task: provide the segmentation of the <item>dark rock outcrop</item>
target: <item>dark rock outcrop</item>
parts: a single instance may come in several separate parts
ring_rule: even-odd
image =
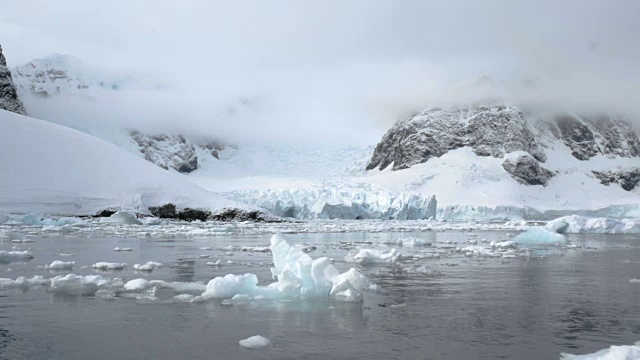
[[[5,56],[3,55],[1,45],[0,48],[0,109],[9,111],[23,115],[28,115],[23,104],[18,95],[16,87],[13,81],[11,73],[7,67]]]
[[[164,204],[166,205],[155,207],[149,207],[149,211],[155,216],[165,219],[173,219],[187,221],[243,221],[266,222],[280,222],[282,220],[257,210],[245,210],[233,208],[224,209],[218,212],[214,213],[208,210],[187,208],[183,209],[177,209],[175,204]]]
[[[383,169],[393,163],[393,170],[404,169],[427,161],[431,158],[441,156],[451,150],[469,145],[478,156],[486,156],[501,157],[505,154],[514,151],[526,151],[539,161],[545,161],[546,157],[542,149],[537,143],[522,114],[517,108],[509,106],[486,106],[482,105],[467,109],[453,109],[445,110],[437,108],[425,111],[405,122],[399,122],[390,129],[376,147],[371,160],[367,166],[367,170],[378,168]]]
[[[555,117],[555,121],[560,131],[560,137],[566,146],[570,148],[574,157],[580,160],[586,160],[599,154],[626,157],[640,157],[640,142],[630,123],[625,119],[621,117],[615,117],[603,115],[576,117],[568,115],[563,115]]]
[[[592,171],[596,178],[604,185],[609,185],[613,183],[618,184],[626,191],[630,191],[636,188],[640,182],[640,167],[635,167],[631,168],[614,171]]]
[[[517,181],[522,184],[529,185],[538,185],[547,186],[550,178],[554,176],[552,172],[542,167],[538,161],[532,157],[527,155],[522,155],[516,158],[505,160],[502,164],[503,168]]]
[[[198,160],[195,148],[191,142],[181,135],[169,135],[165,134],[155,135],[149,135],[143,134],[138,131],[131,131],[130,136],[139,145],[139,150],[146,160],[151,162],[165,169],[172,168],[181,173],[190,173],[198,168]]]

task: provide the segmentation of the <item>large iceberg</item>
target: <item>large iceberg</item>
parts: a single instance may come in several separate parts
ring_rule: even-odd
[[[369,281],[360,272],[353,268],[343,273],[339,272],[326,257],[313,259],[299,247],[290,245],[282,235],[276,234],[271,239],[271,249],[274,265],[271,270],[274,282],[266,286],[259,286],[257,276],[253,274],[236,275],[230,274],[223,277],[217,277],[209,281],[204,292],[195,300],[202,300],[215,298],[226,299],[239,295],[246,295],[251,298],[298,299],[303,300],[332,298],[341,301],[361,301],[363,292],[371,287]]]
[[[547,223],[546,227],[548,230],[560,233],[588,233],[611,234],[635,234],[640,233],[640,220],[632,219],[591,218],[577,215],[571,215],[558,218]]]

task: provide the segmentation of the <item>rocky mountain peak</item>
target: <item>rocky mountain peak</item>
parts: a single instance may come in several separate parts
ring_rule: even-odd
[[[13,81],[12,75],[6,64],[6,59],[2,51],[2,47],[0,45],[0,109],[6,110],[20,114],[25,115],[27,114],[23,104],[18,95],[16,87]]]

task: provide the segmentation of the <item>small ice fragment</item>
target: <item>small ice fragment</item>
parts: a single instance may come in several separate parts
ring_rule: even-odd
[[[145,279],[135,279],[129,281],[124,285],[124,289],[130,291],[138,291],[143,290],[149,286],[149,281]]]
[[[209,266],[219,266],[221,265],[221,261],[219,258],[217,261],[213,262],[207,262],[206,265]]]
[[[271,341],[265,337],[258,335],[256,335],[239,341],[239,345],[245,348],[255,349],[259,349],[268,347],[271,345]]]
[[[124,269],[127,265],[128,264],[122,263],[115,263],[103,262],[99,262],[92,265],[92,268],[98,270],[120,270]]]
[[[45,265],[45,269],[52,270],[64,270],[73,269],[75,265],[75,261],[66,262],[57,260],[53,262],[49,265]]]
[[[28,251],[24,250],[26,251],[0,251],[0,263],[18,262],[19,261],[29,260],[33,258],[34,257],[32,253]]]
[[[601,350],[594,353],[582,355],[574,355],[566,353],[560,353],[560,360],[633,360],[640,359],[640,342],[636,342],[634,345],[626,346],[612,346],[606,349]]]
[[[566,243],[566,238],[562,235],[548,230],[542,227],[533,227],[516,236],[514,239],[515,242],[521,245],[551,245],[559,243]]]
[[[162,263],[151,261],[149,261],[145,264],[134,264],[133,266],[134,270],[139,271],[143,271],[150,272],[156,269],[157,268],[162,266]]]
[[[129,247],[125,247],[121,248],[120,247],[116,247],[112,250],[118,252],[129,252],[133,251],[133,249]]]
[[[143,224],[133,215],[129,213],[119,211],[107,218],[101,218],[99,222],[105,223],[120,224],[139,225]]]

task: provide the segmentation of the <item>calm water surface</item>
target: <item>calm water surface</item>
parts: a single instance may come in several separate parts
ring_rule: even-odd
[[[616,344],[632,344],[640,339],[640,284],[629,281],[640,277],[640,240],[637,236],[583,235],[570,236],[571,243],[582,246],[579,250],[553,248],[532,251],[530,256],[510,259],[467,257],[461,254],[447,255],[451,246],[475,238],[461,232],[433,232],[429,233],[352,233],[287,235],[292,243],[313,244],[318,248],[309,254],[314,257],[326,256],[339,260],[358,246],[382,249],[382,243],[411,235],[432,241],[437,248],[401,249],[407,259],[396,267],[370,266],[359,269],[383,289],[378,293],[367,293],[364,303],[352,304],[325,302],[262,302],[225,307],[218,301],[194,304],[172,303],[173,291],[159,289],[156,300],[113,297],[55,297],[42,287],[27,291],[9,290],[0,292],[0,358],[7,359],[354,359],[558,359],[561,352],[588,353]],[[76,269],[61,273],[96,274],[89,266],[98,261],[141,263],[151,260],[167,265],[149,274],[137,274],[130,267],[118,272],[100,273],[105,277],[162,279],[168,281],[207,281],[216,276],[232,273],[256,273],[263,284],[270,282],[270,254],[245,252],[227,246],[268,245],[270,234],[202,239],[107,238],[98,239],[65,237],[39,238],[31,243],[0,242],[0,250],[9,250],[14,246],[32,251],[36,258],[24,263],[0,264],[0,277],[44,275],[50,277],[60,274],[48,272],[42,267],[54,260],[76,261]],[[272,348],[246,351],[238,346],[238,340],[259,334],[272,340]],[[497,240],[506,238],[506,233],[477,231],[477,239]],[[441,258],[412,257],[426,252],[442,252]],[[114,246],[134,248],[132,252],[113,252]],[[222,267],[206,266],[207,261],[223,260]],[[336,266],[345,271],[352,265],[337,261]],[[62,253],[75,255],[63,258]]]

